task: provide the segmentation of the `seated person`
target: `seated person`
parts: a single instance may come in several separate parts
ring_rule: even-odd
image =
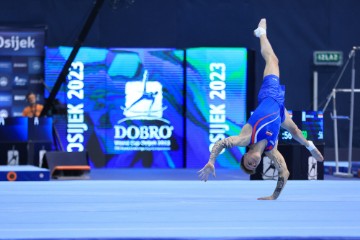
[[[26,99],[29,105],[30,106],[25,107],[22,113],[23,116],[28,117],[39,117],[43,109],[43,105],[36,102],[36,95],[33,93],[31,92],[26,95]]]

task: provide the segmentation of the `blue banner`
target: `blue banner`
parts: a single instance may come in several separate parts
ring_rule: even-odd
[[[12,30],[8,29],[0,29],[0,56],[38,56],[43,55],[44,47],[44,29],[16,29]]]
[[[43,63],[44,47],[44,40],[45,36],[44,29],[36,28],[0,28],[0,112],[0,116],[5,117],[17,117],[22,116],[23,109],[27,106],[26,96],[29,92],[33,92],[36,96],[37,102],[43,104],[44,87],[43,83],[44,75]],[[9,98],[3,96],[11,96],[10,101]]]

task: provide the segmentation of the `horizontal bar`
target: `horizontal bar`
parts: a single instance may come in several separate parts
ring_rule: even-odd
[[[335,90],[337,92],[352,92],[352,89],[332,89]],[[359,94],[360,90],[360,89],[354,89],[354,92],[358,92]]]
[[[343,119],[348,120],[351,118],[348,116],[331,116],[332,119]]]

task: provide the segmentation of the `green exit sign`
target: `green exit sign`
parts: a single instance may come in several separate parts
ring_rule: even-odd
[[[324,65],[337,66],[341,66],[343,62],[343,53],[340,51],[314,51],[314,65]]]

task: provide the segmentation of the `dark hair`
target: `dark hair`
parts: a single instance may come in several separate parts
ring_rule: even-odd
[[[34,95],[36,96],[37,95],[33,92],[28,92],[26,95],[26,100],[28,100],[29,96],[33,94]]]
[[[256,173],[256,170],[250,170],[245,167],[244,162],[244,158],[246,154],[246,152],[242,157],[240,162],[240,166],[243,171],[248,174],[251,175]]]

